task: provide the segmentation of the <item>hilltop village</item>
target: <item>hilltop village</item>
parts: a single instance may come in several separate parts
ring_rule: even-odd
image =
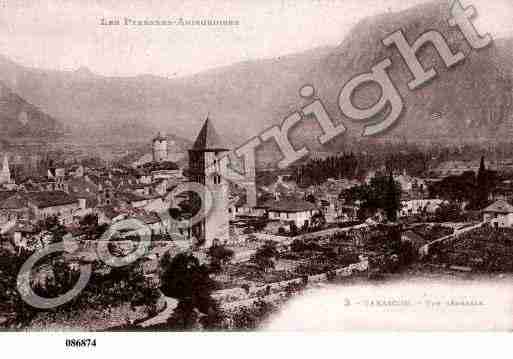
[[[5,154],[0,173],[1,287],[0,324],[7,328],[89,328],[93,330],[120,328],[217,329],[248,329],[257,327],[286,300],[307,288],[327,282],[343,283],[354,280],[383,280],[396,273],[433,271],[447,275],[509,272],[513,270],[513,182],[506,159],[488,163],[483,156],[471,161],[443,160],[449,156],[439,151],[437,166],[429,166],[432,157],[416,152],[391,154],[387,161],[377,163],[357,153],[313,154],[309,160],[285,170],[259,170],[244,188],[230,181],[224,172],[223,157],[230,150],[214,127],[214,121],[207,118],[188,152],[188,165],[182,166],[169,160],[168,139],[162,132],[152,139],[151,161],[128,164],[75,163],[71,165],[48,162],[29,175],[17,176]],[[44,258],[31,273],[31,288],[43,298],[59,297],[73,287],[84,266],[92,268],[91,279],[82,292],[65,304],[49,309],[34,308],[24,301],[15,283],[20,269],[30,256],[55,243],[75,248]],[[142,240],[147,245],[144,254],[123,266],[110,266],[99,258],[98,246],[103,242],[114,257],[128,256]],[[205,209],[200,195],[188,187],[178,192],[180,186],[192,182],[206,186],[213,202]],[[120,225],[131,219],[142,225],[131,229]]]

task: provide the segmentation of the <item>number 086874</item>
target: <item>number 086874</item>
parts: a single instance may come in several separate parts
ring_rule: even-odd
[[[76,347],[80,348],[91,347],[95,347],[96,345],[96,339],[83,338],[79,338],[77,339],[66,339],[65,342],[66,347]]]

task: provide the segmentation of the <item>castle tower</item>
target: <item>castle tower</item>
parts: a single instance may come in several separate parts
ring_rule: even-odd
[[[7,184],[11,183],[11,175],[9,167],[8,159],[7,155],[4,155],[2,167],[0,174],[0,184]]]
[[[189,162],[190,180],[204,185],[211,191],[213,202],[212,208],[208,212],[203,214],[203,220],[192,228],[192,233],[205,247],[210,247],[216,238],[222,243],[229,239],[228,189],[228,182],[225,176],[228,160],[227,156],[222,157],[229,149],[222,141],[212,125],[211,120],[207,118],[201,129],[193,146],[189,151]]]
[[[152,147],[153,161],[156,162],[162,162],[167,160],[168,153],[167,152],[167,139],[160,131],[159,134],[153,139],[152,143]]]

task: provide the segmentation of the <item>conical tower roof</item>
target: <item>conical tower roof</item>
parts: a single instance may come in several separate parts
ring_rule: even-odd
[[[215,129],[212,124],[212,121],[207,117],[196,139],[192,148],[193,151],[219,151],[221,150],[228,151],[229,147],[223,142]]]

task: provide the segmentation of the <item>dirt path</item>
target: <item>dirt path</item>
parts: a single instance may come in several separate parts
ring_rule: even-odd
[[[139,324],[139,326],[144,328],[156,325],[165,323],[172,314],[178,303],[178,300],[170,297],[164,296],[166,304],[166,308],[153,317]]]
[[[421,257],[425,256],[425,255],[429,254],[429,250],[431,246],[445,241],[458,239],[457,238],[460,236],[475,229],[479,228],[486,222],[480,222],[478,224],[464,228],[459,230],[455,230],[454,233],[451,234],[432,241],[432,242],[426,244],[419,249],[419,253]]]

